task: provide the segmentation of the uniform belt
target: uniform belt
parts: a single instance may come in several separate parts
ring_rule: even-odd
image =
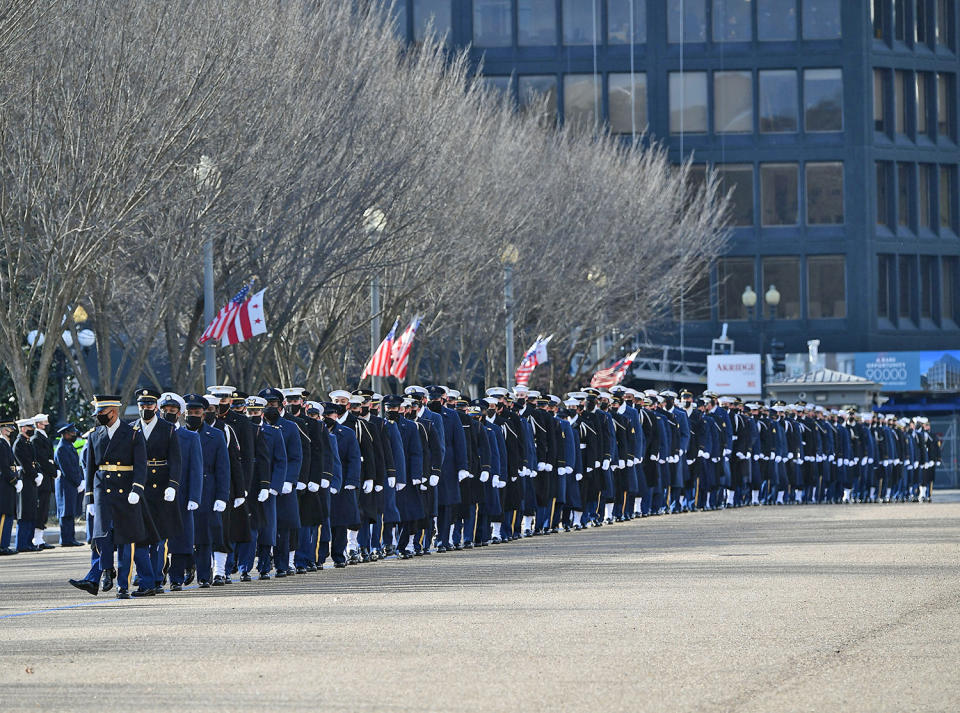
[[[98,471],[113,472],[132,472],[135,468],[131,465],[122,465],[106,464],[98,466]]]
[[[168,460],[147,460],[147,466],[155,467],[160,466],[168,466]]]

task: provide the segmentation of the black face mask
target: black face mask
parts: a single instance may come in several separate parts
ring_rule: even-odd
[[[525,406],[526,402],[526,398],[517,398],[515,403],[517,409],[521,409]]]
[[[107,426],[110,422],[110,418],[109,414],[97,414],[96,419],[100,425]]]
[[[442,404],[440,400],[433,400],[428,402],[427,406],[429,410],[435,413],[440,413],[442,410]]]
[[[175,424],[177,423],[178,417],[176,413],[165,412],[163,415],[164,420],[170,423]]]
[[[297,404],[287,404],[285,407],[285,412],[293,416],[299,416],[301,409],[301,405]]]
[[[392,421],[395,421],[399,419],[401,415],[399,411],[389,411],[389,409],[386,413],[387,418]]]
[[[493,418],[495,417],[497,413],[496,409],[487,409],[486,412],[486,416],[489,418]]]
[[[271,407],[269,406],[264,409],[263,415],[269,424],[274,424],[278,420],[280,416],[279,409],[276,407]]]
[[[255,425],[260,425],[261,423],[261,416],[259,415],[252,415],[248,417],[251,423]]]
[[[229,413],[230,409],[230,404],[220,404],[217,408],[217,413],[221,418],[225,416]]]
[[[336,419],[330,416],[324,416],[323,420],[325,425],[328,429],[332,431],[335,427],[337,423]]]
[[[360,414],[362,417],[366,417],[369,413],[370,412],[369,407],[365,406],[361,406],[360,410]]]
[[[154,418],[155,411],[147,409],[141,409],[139,412],[142,420],[146,423],[150,421]]]
[[[415,420],[417,415],[415,411],[410,411],[405,414],[406,418],[410,420]]]
[[[205,412],[203,418],[204,421],[209,425],[215,425],[217,418],[217,412]]]
[[[203,417],[195,415],[189,415],[185,417],[185,423],[187,428],[193,431],[198,431],[203,423]]]

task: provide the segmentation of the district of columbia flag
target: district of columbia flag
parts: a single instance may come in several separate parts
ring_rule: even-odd
[[[226,346],[238,343],[267,332],[264,312],[263,299],[265,290],[261,290],[242,303],[221,338],[221,346]]]

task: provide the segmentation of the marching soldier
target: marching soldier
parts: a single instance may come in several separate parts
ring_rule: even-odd
[[[78,435],[78,428],[70,422],[57,430],[60,440],[54,456],[55,464],[59,473],[55,485],[56,503],[60,534],[60,545],[64,547],[82,546],[75,538],[75,519],[79,514],[78,492],[82,493],[85,486],[78,453],[74,445]]]
[[[34,431],[34,418],[28,418],[15,421],[19,433],[13,445],[13,452],[20,470],[22,487],[19,494],[19,501],[16,551],[21,552],[32,552],[41,551],[46,548],[36,545],[36,535],[35,524],[41,521],[38,489],[43,480],[43,475],[38,472],[33,441]],[[42,542],[42,529],[40,533]]]
[[[13,523],[17,518],[19,494],[23,487],[18,471],[10,439],[16,431],[16,422],[0,415],[0,556],[16,554],[17,550],[10,547]]]

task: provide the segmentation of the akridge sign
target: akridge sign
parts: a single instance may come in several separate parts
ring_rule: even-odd
[[[738,354],[734,355],[711,355],[707,356],[708,376],[708,388],[720,395],[759,395],[761,391],[761,360],[759,354]]]

